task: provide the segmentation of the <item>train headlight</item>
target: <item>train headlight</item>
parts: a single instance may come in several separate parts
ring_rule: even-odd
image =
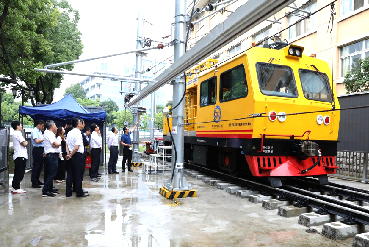
[[[268,116],[269,116],[269,120],[274,122],[277,118],[277,113],[275,111],[271,111]]]
[[[293,45],[288,46],[290,47],[286,47],[281,50],[284,50],[286,58],[287,57],[297,59],[301,58],[303,53],[304,48],[299,46]]]
[[[318,125],[319,125],[323,124],[324,120],[324,119],[322,115],[318,115],[316,120]]]
[[[325,116],[324,119],[324,123],[325,125],[329,125],[330,123],[330,117],[329,116]]]
[[[280,122],[284,122],[286,119],[286,113],[284,112],[279,112],[278,115],[278,119]]]
[[[294,55],[294,50],[291,46],[288,51],[289,55]]]

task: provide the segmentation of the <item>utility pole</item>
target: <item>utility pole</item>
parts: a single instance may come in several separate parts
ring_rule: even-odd
[[[139,156],[139,128],[136,128],[133,132],[133,139],[132,143],[133,145],[133,149],[132,162],[135,163],[140,163],[141,161],[140,157]],[[141,43],[143,36],[143,30],[144,20],[142,12],[139,11],[137,20],[138,20],[137,34],[136,49],[142,49],[142,43]],[[135,78],[141,79],[142,67],[142,52],[136,52],[136,59]],[[138,121],[138,113],[139,101],[133,109],[133,120],[134,126]],[[138,94],[141,90],[141,84],[138,82],[136,82],[134,91]]]
[[[154,91],[151,95],[151,108],[150,131],[150,139],[152,148],[154,149],[154,144],[155,140],[154,136],[155,124],[155,93]]]
[[[196,191],[192,190],[192,187],[183,176],[184,170],[183,164],[184,158],[184,128],[183,124],[185,101],[184,99],[181,101],[185,88],[185,79],[182,75],[176,76],[173,87],[173,108],[180,102],[180,104],[173,110],[172,121],[173,138],[176,148],[176,152],[173,145],[172,152],[172,166],[173,180],[170,179],[164,183],[164,187],[160,188],[160,193],[168,199],[179,197],[196,196]],[[175,0],[175,17],[174,32],[176,41],[174,47],[174,61],[177,61],[185,52],[185,37],[186,15],[186,0]],[[175,153],[177,154],[176,161],[174,161]]]

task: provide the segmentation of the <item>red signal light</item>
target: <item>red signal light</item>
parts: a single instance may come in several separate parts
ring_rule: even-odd
[[[277,113],[275,111],[271,111],[269,114],[269,120],[271,121],[275,121],[277,118]]]
[[[325,116],[324,119],[324,123],[325,125],[329,125],[330,123],[330,117],[329,116]]]

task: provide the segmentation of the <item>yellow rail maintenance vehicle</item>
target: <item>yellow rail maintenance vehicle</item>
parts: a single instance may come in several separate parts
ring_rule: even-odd
[[[327,174],[334,174],[336,169],[335,160],[340,117],[338,101],[333,87],[330,69],[326,62],[303,54],[304,47],[277,42],[268,48],[254,47],[235,57],[211,67],[199,74],[197,82],[190,83],[186,88],[185,129],[185,159],[204,166],[215,167],[233,174],[249,173],[256,177],[267,177],[274,187],[282,186],[282,181],[290,177],[317,177],[322,185],[328,183]],[[169,133],[164,131],[164,141],[170,141]]]

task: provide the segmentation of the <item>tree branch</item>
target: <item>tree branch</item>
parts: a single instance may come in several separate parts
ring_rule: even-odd
[[[6,17],[9,13],[8,6],[4,6],[4,9],[2,14],[0,17],[0,41],[1,47],[6,64],[8,65],[11,72],[11,75],[10,75],[12,79],[16,80],[16,76],[13,68],[10,61],[6,51],[5,44],[4,46],[3,33],[2,24]]]

